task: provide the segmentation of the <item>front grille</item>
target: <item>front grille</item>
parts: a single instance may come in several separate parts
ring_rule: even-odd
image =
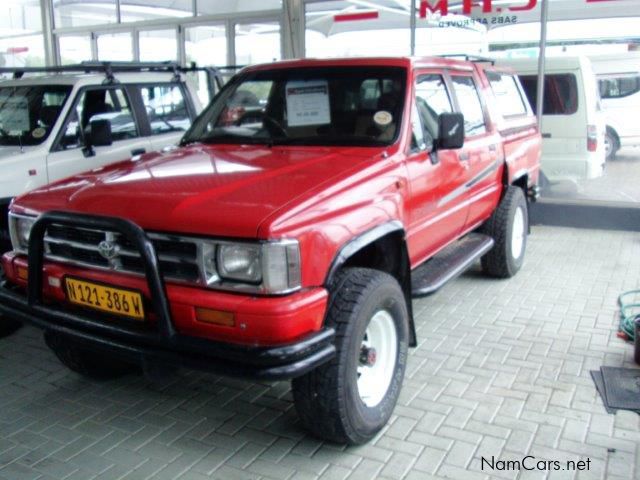
[[[81,266],[92,267],[136,274],[144,274],[143,261],[135,246],[120,233],[53,224],[47,227],[45,238],[45,257],[50,260],[74,264]],[[200,273],[198,265],[198,245],[194,242],[175,239],[167,236],[156,234],[147,234],[154,245],[159,260],[160,270],[165,279],[183,281],[194,283],[200,281]]]

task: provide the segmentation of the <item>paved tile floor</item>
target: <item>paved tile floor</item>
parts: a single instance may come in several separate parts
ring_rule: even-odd
[[[324,443],[305,434],[298,425],[287,384],[250,383],[187,371],[158,385],[134,376],[107,383],[88,382],[62,368],[43,344],[40,333],[28,327],[0,343],[0,479],[195,479],[212,478],[227,479],[366,479],[493,478],[640,479],[640,416],[627,412],[607,416],[588,373],[602,365],[632,366],[632,346],[616,338],[616,296],[620,291],[640,286],[640,235],[625,233],[534,227],[524,271],[510,281],[488,280],[473,270],[433,297],[415,302],[420,344],[411,354],[405,386],[389,426],[369,445],[349,448]],[[522,460],[527,454],[538,460],[589,460],[589,471],[512,471],[482,469],[481,457],[503,461]],[[529,457],[527,467],[536,465]]]

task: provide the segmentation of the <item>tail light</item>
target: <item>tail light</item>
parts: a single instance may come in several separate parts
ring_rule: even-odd
[[[597,126],[593,125],[587,125],[587,147],[589,152],[596,152],[598,147],[598,131]]]

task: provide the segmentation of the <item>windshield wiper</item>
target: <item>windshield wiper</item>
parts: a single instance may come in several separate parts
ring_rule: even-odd
[[[387,146],[388,142],[383,141],[367,136],[341,136],[337,137],[331,136],[309,136],[305,137],[274,139],[274,145],[285,145],[320,146],[363,146],[368,147]]]
[[[223,143],[242,144],[260,144],[269,146],[273,144],[273,139],[269,138],[258,138],[239,135],[227,134],[218,134],[216,135],[207,136],[199,138],[189,139],[189,143],[194,142],[201,142],[207,144],[219,144]]]

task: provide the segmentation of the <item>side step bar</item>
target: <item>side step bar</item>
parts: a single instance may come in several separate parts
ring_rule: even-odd
[[[489,251],[495,243],[491,237],[477,233],[470,233],[463,238],[448,246],[434,257],[415,269],[412,273],[412,294],[414,298],[432,295],[441,288],[449,281],[455,278],[471,267],[473,263]]]

